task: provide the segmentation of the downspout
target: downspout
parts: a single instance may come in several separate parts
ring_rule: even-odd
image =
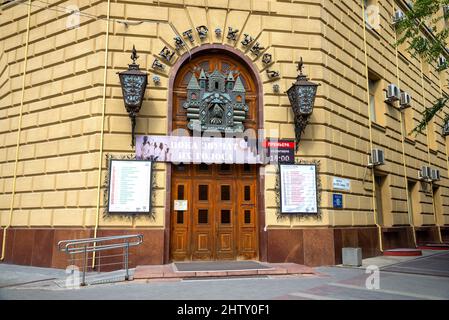
[[[3,228],[2,253],[0,259],[1,262],[5,259],[6,249],[6,238],[7,230],[11,227],[13,214],[15,192],[16,190],[16,182],[18,162],[19,151],[21,131],[23,110],[25,85],[27,64],[28,59],[29,37],[30,26],[31,4],[31,0],[29,0],[28,3],[27,24],[26,39],[25,52],[22,83],[21,100],[19,111],[19,118],[17,138],[14,169],[13,181],[11,197],[10,205],[9,218],[8,225]]]
[[[415,247],[417,247],[416,233],[414,224],[413,220],[413,216],[412,212],[408,209],[411,207],[411,199],[409,199],[408,177],[407,176],[406,156],[405,149],[405,138],[406,132],[404,132],[404,127],[403,122],[405,121],[402,111],[398,111],[400,112],[400,121],[402,141],[402,150],[403,166],[405,183],[406,195],[407,208],[409,224],[412,229],[413,239]],[[395,52],[396,74],[398,87],[400,91],[400,81],[399,68],[398,47],[395,45]],[[397,43],[397,35],[395,30],[393,30],[394,36],[395,44]],[[393,12],[392,17],[395,11],[394,1],[392,6]]]
[[[369,130],[370,150],[374,149],[373,148],[372,125],[370,106],[369,83],[368,64],[367,47],[366,30],[365,11],[364,2],[365,1],[361,0],[362,12],[363,37],[364,45],[364,55],[366,83],[366,95],[368,111],[369,119],[368,118],[369,124]],[[382,227],[378,223],[376,199],[376,195],[375,174],[374,167],[371,167],[372,179],[372,204],[375,224],[378,230],[379,244],[379,248],[381,252],[383,252],[382,237]]]
[[[107,7],[106,32],[104,63],[103,87],[102,106],[102,121],[100,137],[100,152],[98,166],[97,189],[97,195],[96,216],[94,232],[94,238],[97,238],[97,236],[99,225],[100,210],[101,190],[101,175],[102,171],[103,149],[103,140],[105,123],[106,93],[107,70],[108,58],[109,35],[110,15],[110,0],[108,0]],[[96,253],[97,252],[93,251],[92,260],[92,268],[96,267],[95,266],[95,261]],[[94,247],[97,245],[94,241]]]
[[[438,222],[435,206],[433,194],[433,185],[431,182],[430,187],[431,185],[432,199],[432,209],[434,216],[435,226],[437,226],[439,239],[442,244],[442,239],[440,226]],[[425,85],[423,67],[422,60],[421,63],[420,68],[421,76],[422,94],[423,104],[423,108],[425,108],[426,102],[425,88],[424,85]],[[430,148],[429,131],[429,127],[427,124],[426,129],[426,133],[427,149],[428,161],[427,161],[429,168],[431,164]]]
[[[441,227],[444,223],[442,225],[441,221],[439,221],[438,215],[435,209],[435,205],[433,195],[433,184],[432,187],[432,191],[433,207],[435,218],[435,225],[437,226],[439,239],[440,243],[443,243],[443,240],[441,231]],[[445,156],[448,169],[449,167],[449,161],[447,151],[447,144],[446,142],[445,152]],[[443,94],[443,90],[442,86],[441,79],[439,79],[439,85],[440,95],[442,98]],[[440,71],[439,76],[439,78],[441,78],[441,72],[445,72],[444,71]]]

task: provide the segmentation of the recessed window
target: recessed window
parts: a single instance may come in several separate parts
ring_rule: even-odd
[[[436,126],[435,122],[435,118],[434,118],[430,120],[427,126],[429,148],[433,150],[438,150],[437,137]]]
[[[371,79],[369,79],[369,96],[370,96],[369,100],[371,121],[376,122],[376,101],[375,97],[376,81]]]
[[[409,139],[412,140],[416,139],[414,134],[410,134],[414,128],[415,126],[414,113],[414,109],[412,108],[406,108],[406,109],[401,112],[403,112],[402,123],[403,136]]]
[[[207,224],[208,222],[208,210],[206,209],[201,209],[199,210],[198,211],[198,224]]]
[[[251,211],[249,210],[245,210],[244,213],[244,223],[246,224],[250,224],[251,222]]]
[[[379,8],[377,4],[377,0],[364,0],[365,21],[368,26],[371,29],[377,29],[379,26]]]
[[[250,172],[251,170],[251,166],[249,164],[245,163],[243,166],[243,171],[246,172]]]
[[[209,170],[209,166],[207,164],[203,163],[202,162],[199,166],[199,171],[204,172],[208,171]]]
[[[197,198],[201,201],[207,201],[208,199],[208,185],[199,185],[198,190],[199,197]]]
[[[433,193],[433,204],[434,208],[435,216],[442,216],[443,208],[441,188],[436,185],[433,185],[432,189]]]
[[[383,207],[384,201],[382,195],[382,194],[386,192],[387,185],[386,184],[385,177],[375,175],[375,184],[376,204],[376,208],[377,222],[379,225],[383,225]]]
[[[430,65],[428,61],[424,58],[422,58],[422,72],[424,76],[429,77],[430,77]]]
[[[180,200],[184,200],[184,185],[178,185],[178,195],[177,199]]]
[[[229,201],[230,199],[230,186],[228,185],[222,185],[221,188],[221,200],[224,201]]]
[[[184,222],[184,212],[182,211],[177,211],[177,224],[183,224]]]
[[[230,224],[231,222],[231,211],[229,210],[221,210],[221,223],[224,224]]]
[[[220,171],[227,172],[229,172],[231,169],[231,165],[229,164],[221,164],[220,167]]]
[[[385,94],[383,86],[383,81],[378,76],[371,72],[369,72],[368,80],[369,86],[368,88],[369,92],[369,110],[371,121],[381,125],[385,125]]]
[[[250,201],[251,199],[251,190],[250,186],[245,186],[244,189],[244,200],[246,201]]]

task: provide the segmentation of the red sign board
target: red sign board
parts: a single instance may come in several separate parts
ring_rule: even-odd
[[[294,163],[294,159],[295,143],[293,140],[286,140],[268,139],[263,142],[263,147],[268,149],[268,154],[270,159],[270,163]]]

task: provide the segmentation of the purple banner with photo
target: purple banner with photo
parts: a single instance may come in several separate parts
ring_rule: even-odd
[[[247,141],[243,138],[203,137],[177,136],[150,136],[138,135],[136,138],[136,158],[140,160],[150,160],[158,162],[189,163],[205,163],[209,164],[214,163],[245,164],[243,163],[255,164],[264,163],[263,160],[266,159],[263,153],[258,154],[257,142]],[[258,149],[264,150],[262,147]]]

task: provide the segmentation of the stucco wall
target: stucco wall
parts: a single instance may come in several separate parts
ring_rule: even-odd
[[[295,63],[301,55],[305,62],[305,73],[314,81],[320,83],[314,110],[302,140],[297,158],[321,161],[322,220],[275,219],[274,167],[266,167],[265,194],[266,221],[268,228],[312,226],[362,226],[374,224],[371,170],[366,168],[371,136],[374,145],[385,149],[386,163],[380,170],[389,174],[385,208],[392,208],[384,217],[385,225],[408,224],[405,176],[417,178],[417,168],[429,162],[440,170],[443,213],[449,213],[448,170],[446,143],[441,134],[442,119],[439,115],[430,129],[435,134],[410,136],[403,142],[400,122],[408,120],[408,128],[419,119],[421,111],[440,95],[440,79],[446,77],[430,68],[431,72],[423,77],[420,62],[404,53],[395,54],[394,31],[389,24],[393,8],[393,1],[380,2],[381,28],[378,33],[366,30],[368,68],[377,72],[387,83],[395,83],[413,95],[413,108],[406,110],[402,120],[398,109],[385,105],[383,126],[369,125],[362,11],[360,1],[233,1],[210,0],[158,1],[78,1],[58,1],[59,7],[75,3],[82,11],[104,19],[109,12],[111,18],[134,20],[154,19],[162,22],[126,26],[112,21],[107,31],[107,20],[81,16],[79,28],[67,29],[68,14],[33,6],[28,20],[26,2],[2,10],[0,28],[0,225],[8,225],[12,207],[12,226],[93,226],[99,211],[100,227],[139,227],[162,228],[164,224],[166,177],[166,164],[156,164],[156,220],[143,217],[130,219],[114,218],[103,219],[103,185],[106,172],[105,154],[124,155],[133,153],[130,143],[130,122],[124,107],[117,72],[125,69],[130,62],[130,51],[135,44],[139,55],[138,64],[150,73],[145,99],[137,121],[137,134],[167,134],[167,105],[170,68],[187,50],[180,50],[166,66],[164,71],[152,70],[152,63],[164,46],[174,49],[174,32],[165,22],[171,22],[179,34],[193,28],[194,44],[185,39],[190,49],[208,42],[233,46],[253,60],[263,82],[264,126],[267,131],[277,130],[282,138],[294,138],[293,114],[285,92],[297,76]],[[273,64],[267,68],[281,72],[279,80],[269,80],[263,63],[240,43],[245,32],[253,37],[273,55]],[[351,178],[351,190],[344,194],[345,210],[332,210],[332,176]],[[432,195],[421,191],[417,193],[419,202],[415,211],[415,225],[433,223]],[[208,38],[200,40],[194,29],[202,24],[209,28]],[[226,39],[228,25],[239,30],[237,42]],[[156,73],[162,80],[157,87],[151,79]],[[280,84],[280,93],[273,92],[273,83]],[[445,214],[439,222],[449,223],[449,214]],[[213,31],[219,26],[223,31],[220,38]],[[100,190],[97,184],[101,158]],[[28,60],[24,70],[26,48]],[[15,195],[11,206],[13,187]],[[104,128],[102,145],[102,124]]]

